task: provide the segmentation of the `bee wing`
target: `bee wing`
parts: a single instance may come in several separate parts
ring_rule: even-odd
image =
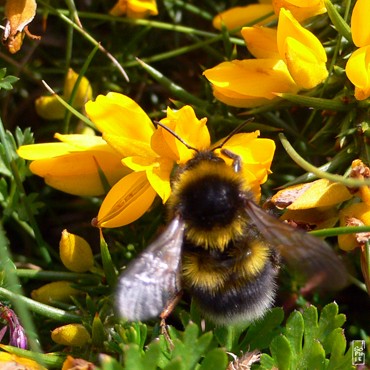
[[[141,255],[128,266],[121,275],[119,279],[116,295],[116,301],[117,310],[120,316],[130,321],[143,321],[160,315],[168,302],[178,293],[180,289],[178,276],[180,267],[181,248],[183,243],[184,223],[177,217],[171,221],[162,234],[143,251]]]
[[[277,219],[267,213],[252,201],[248,201],[246,205],[246,212],[261,234],[266,241],[278,250],[286,262],[298,271],[303,273],[306,278],[312,279],[322,287],[332,289],[339,289],[344,287],[348,282],[348,275],[345,267],[343,263],[329,246],[322,240]]]

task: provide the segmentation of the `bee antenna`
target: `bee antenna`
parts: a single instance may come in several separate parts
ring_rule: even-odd
[[[222,148],[231,138],[232,137],[236,134],[248,123],[254,120],[254,117],[251,118],[245,121],[239,125],[223,140],[221,144],[216,147],[213,148],[212,151]]]
[[[159,121],[154,121],[155,124],[161,127],[170,133],[178,140],[187,148],[191,150],[193,150],[198,153],[199,151],[199,150],[191,146],[185,141],[177,134],[171,129],[163,124]]]

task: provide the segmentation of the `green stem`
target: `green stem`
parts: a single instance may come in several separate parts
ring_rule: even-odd
[[[102,280],[98,275],[89,274],[59,271],[48,271],[42,270],[42,271],[27,269],[17,269],[16,272],[18,277],[23,278],[52,281],[67,280],[69,281],[82,280],[94,282],[97,284]]]
[[[310,235],[311,234],[318,237],[329,237],[341,235],[345,234],[349,234],[366,232],[370,232],[370,226],[345,226],[343,227],[339,227],[322,229],[318,230],[310,231]]]
[[[82,317],[54,307],[35,301],[31,299],[15,293],[7,289],[0,287],[0,297],[10,300],[16,305],[21,305],[27,309],[42,316],[58,321],[65,323],[67,322],[72,323],[79,323],[82,321]],[[22,321],[23,325],[26,322]]]
[[[314,173],[317,177],[327,179],[333,182],[337,182],[349,187],[370,186],[370,180],[362,180],[356,179],[346,178],[342,176],[325,172],[314,166],[303,159],[294,149],[291,145],[286,138],[284,134],[280,133],[279,136],[281,142],[284,148],[288,154],[293,160],[297,164],[308,172]]]

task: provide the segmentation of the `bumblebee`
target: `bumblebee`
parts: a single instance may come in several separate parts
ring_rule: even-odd
[[[172,184],[172,192],[167,204],[170,222],[160,236],[153,242],[124,270],[119,279],[116,295],[116,304],[119,315],[130,321],[143,321],[160,316],[167,317],[167,309],[183,291],[188,292],[204,315],[217,324],[226,325],[255,320],[260,317],[273,305],[276,289],[276,282],[281,258],[294,267],[327,288],[339,289],[347,284],[347,273],[342,262],[325,242],[307,233],[280,221],[266,212],[255,203],[250,187],[242,173],[241,157],[223,147],[225,140],[220,147],[222,155],[232,160],[231,166],[213,150],[199,151],[193,148],[195,155],[182,167],[178,168]]]

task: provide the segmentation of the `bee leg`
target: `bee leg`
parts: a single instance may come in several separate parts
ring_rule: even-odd
[[[226,149],[222,149],[221,152],[223,154],[229,158],[233,160],[233,168],[235,173],[237,173],[241,171],[241,157],[232,152]]]
[[[171,314],[173,310],[180,300],[182,296],[182,290],[180,290],[176,295],[169,300],[164,309],[160,315],[161,321],[160,323],[161,333],[165,338],[168,343],[171,350],[175,347],[169,335],[167,328],[166,321],[167,317]]]

